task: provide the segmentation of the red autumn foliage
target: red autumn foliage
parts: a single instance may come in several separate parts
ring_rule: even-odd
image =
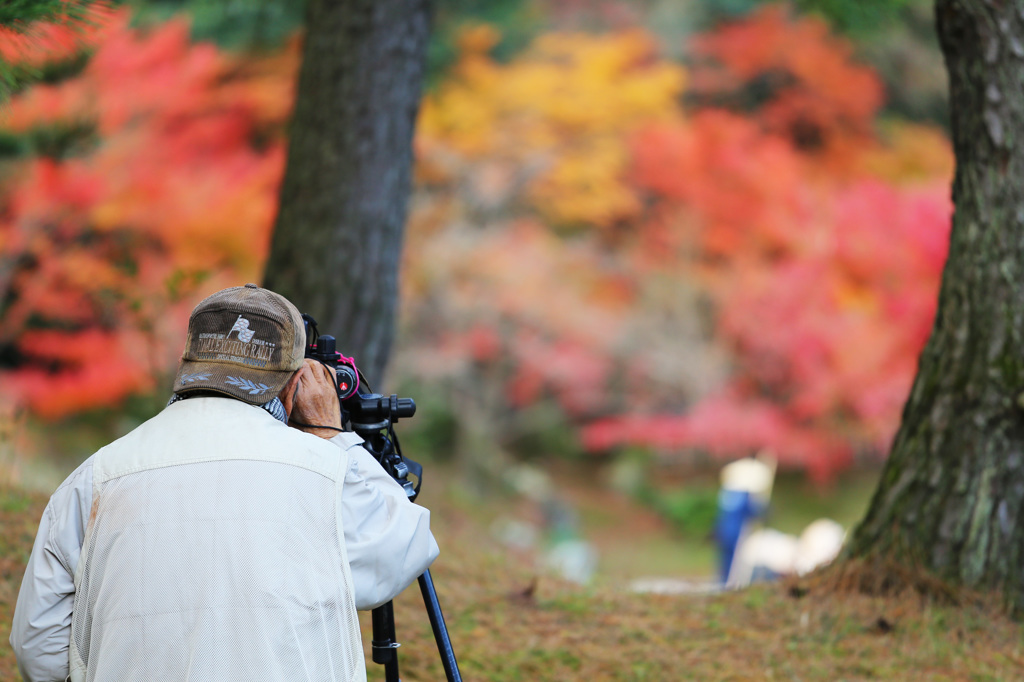
[[[820,481],[848,464],[854,454],[884,454],[897,425],[920,352],[931,329],[950,221],[948,144],[942,141],[930,167],[901,177],[908,186],[894,184],[891,171],[906,154],[885,146],[871,128],[880,102],[877,81],[868,70],[848,63],[848,46],[828,42],[825,28],[813,20],[788,21],[780,8],[769,8],[698,42],[698,50],[721,61],[713,82],[698,70],[694,82],[739,88],[749,81],[782,71],[790,75],[770,99],[743,116],[718,109],[701,110],[684,124],[653,125],[634,137],[635,180],[648,190],[655,207],[643,248],[658,250],[648,262],[664,267],[694,254],[716,306],[716,335],[732,349],[732,378],[684,415],[651,414],[610,417],[584,428],[585,443],[594,450],[631,442],[668,451],[696,448],[724,456],[739,456],[764,448],[772,449],[783,463],[803,467]],[[819,144],[809,146],[793,132],[796,122],[813,122]],[[665,235],[684,224],[689,239]]]
[[[0,126],[11,133],[28,134],[40,127],[78,124],[92,130],[91,136],[61,158],[32,158],[11,163],[4,173],[0,219],[0,299],[4,320],[0,343],[17,362],[0,373],[5,391],[44,416],[55,416],[115,402],[132,393],[152,388],[154,379],[172,369],[190,306],[202,295],[227,284],[257,278],[265,255],[283,157],[280,135],[267,134],[280,126],[290,103],[294,57],[281,58],[269,69],[258,65],[244,70],[209,44],[190,44],[187,24],[175,20],[144,33],[131,28],[126,10],[99,16],[89,35],[94,54],[81,74],[54,86],[38,85],[19,93],[0,114]],[[82,34],[53,30],[57,58],[81,48]],[[258,148],[253,143],[258,134],[271,141]]]
[[[852,62],[852,45],[832,34],[824,20],[809,17],[793,20],[786,5],[764,5],[747,17],[696,40],[693,46],[695,53],[709,62],[694,71],[693,93],[749,106],[748,99],[765,99],[754,105],[753,115],[767,130],[788,138],[799,148],[826,155],[847,155],[861,142],[871,141],[876,114],[883,101],[883,88],[880,80],[870,68]],[[832,172],[840,171],[844,161],[840,158]]]
[[[882,453],[892,436],[916,366],[916,358],[931,329],[940,272],[945,257],[950,211],[947,186],[940,182],[925,188],[901,191],[872,180],[838,189],[818,210],[818,224],[807,222],[799,240],[787,245],[753,235],[726,260],[715,261],[712,289],[718,304],[718,335],[732,346],[734,359],[733,380],[682,418],[663,417],[610,419],[586,430],[587,445],[598,449],[616,441],[616,429],[622,427],[618,440],[672,450],[694,446],[728,457],[768,447],[785,463],[802,466],[823,479],[847,463],[855,450]],[[774,247],[759,252],[766,242]]]

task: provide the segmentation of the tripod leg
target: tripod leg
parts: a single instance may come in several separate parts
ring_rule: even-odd
[[[448,634],[447,629],[429,570],[427,570],[418,579],[419,584],[438,649],[448,682],[461,682],[461,677],[456,659]]]
[[[398,666],[397,649],[400,645],[396,640],[395,624],[393,609],[393,601],[371,610],[373,638],[371,645],[372,651],[372,660],[376,663],[384,665],[386,682],[400,682]]]

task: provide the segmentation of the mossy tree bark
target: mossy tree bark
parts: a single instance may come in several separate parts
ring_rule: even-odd
[[[957,164],[953,186],[954,214],[949,257],[945,267],[934,328],[926,346],[893,448],[867,515],[852,536],[848,554],[855,557],[884,556],[921,567],[957,584],[1001,592],[1015,611],[1024,612],[1024,358],[1024,1],[936,0],[937,28],[949,75],[952,133]]]
[[[411,182],[413,132],[423,84],[430,19],[430,0],[308,0],[301,73],[291,127],[287,165],[281,191],[281,201],[263,285],[285,296],[301,310],[317,318],[321,333],[335,335],[340,352],[351,356],[378,389],[393,339],[398,287],[398,271]]]

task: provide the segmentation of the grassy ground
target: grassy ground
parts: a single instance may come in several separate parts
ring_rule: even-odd
[[[510,553],[493,540],[484,521],[493,511],[481,506],[481,515],[467,514],[468,500],[441,490],[424,500],[434,511],[434,524],[443,552],[432,571],[463,677],[467,680],[825,680],[1024,680],[1024,630],[976,600],[965,599],[959,606],[934,604],[913,593],[880,598],[829,589],[823,580],[761,586],[741,592],[712,595],[655,596],[631,594],[612,580],[598,581],[597,587],[583,588],[537,572],[528,555]],[[13,656],[6,645],[14,600],[45,496],[10,488],[0,490],[0,639],[0,680],[17,680]],[[418,589],[412,587],[395,601],[402,678],[408,682],[445,679]],[[608,514],[634,524],[634,544],[643,547],[645,535],[658,534],[656,520],[637,521],[628,505],[609,498]],[[369,615],[363,613],[364,643],[371,639]],[[383,680],[382,668],[370,665],[370,680]]]

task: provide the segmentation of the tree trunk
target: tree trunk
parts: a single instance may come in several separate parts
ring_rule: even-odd
[[[429,32],[430,0],[308,0],[305,41],[280,206],[263,283],[317,319],[321,333],[337,336],[339,352],[353,356],[375,388],[379,388],[393,337],[398,287],[398,270],[411,181],[413,131],[421,94]]]
[[[888,463],[867,515],[853,535],[848,553],[853,556],[884,556],[922,567],[957,584],[1001,592],[1015,612],[1024,610],[1024,284],[1024,138],[1024,81],[1024,2],[992,2],[988,0],[936,0],[937,30],[949,73],[952,133],[957,164],[953,192],[955,206],[949,258],[945,267],[934,329],[920,360],[918,371]]]

